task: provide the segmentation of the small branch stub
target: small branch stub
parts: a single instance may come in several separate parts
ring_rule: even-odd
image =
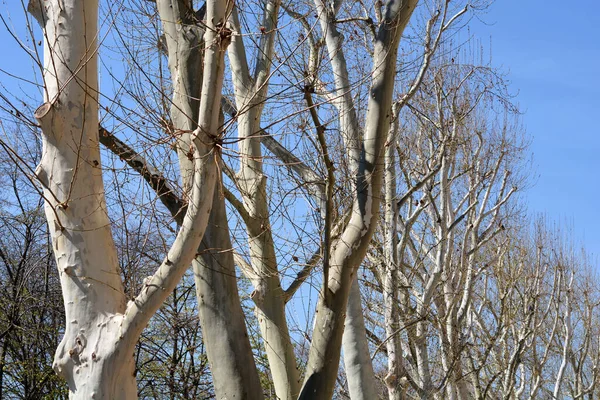
[[[50,102],[46,102],[39,106],[34,113],[35,118],[39,121],[41,122],[41,121],[49,112],[52,106]]]
[[[30,0],[28,3],[27,10],[36,20],[42,29],[44,28],[45,24],[45,11],[42,4],[44,0]]]

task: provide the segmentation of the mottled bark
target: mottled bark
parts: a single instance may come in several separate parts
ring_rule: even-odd
[[[71,398],[120,399],[133,399],[137,397],[133,354],[135,345],[144,327],[176,285],[194,256],[207,224],[216,178],[212,142],[217,135],[218,111],[223,74],[223,54],[229,35],[221,36],[209,50],[199,116],[201,128],[193,134],[194,156],[194,176],[189,204],[181,229],[166,257],[155,274],[147,279],[141,293],[127,304],[120,277],[115,247],[106,210],[98,138],[97,0],[46,1],[38,18],[45,33],[44,60],[45,103],[34,113],[42,129],[43,155],[35,174],[44,187],[45,209],[60,277],[67,321],[64,336],[57,350],[53,367],[68,383]],[[207,10],[215,22],[224,19],[226,8],[211,1]]]

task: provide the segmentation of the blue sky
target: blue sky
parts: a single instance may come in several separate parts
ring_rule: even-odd
[[[508,72],[512,91],[518,94],[516,100],[524,112],[523,124],[532,139],[534,185],[528,189],[525,197],[530,213],[545,213],[550,220],[571,226],[574,239],[596,255],[600,254],[600,213],[597,205],[600,194],[598,174],[600,170],[600,128],[596,118],[600,111],[600,32],[600,3],[590,0],[577,2],[577,6],[569,7],[565,2],[534,0],[499,0],[481,17],[481,21],[472,20],[471,32],[485,44],[492,42],[492,64]],[[0,68],[22,75],[31,75],[31,66],[2,26],[0,40],[7,52],[0,61]],[[0,11],[5,17],[8,10],[16,26],[23,19],[20,0],[3,0],[0,5]],[[14,87],[8,76],[1,74],[0,82],[9,87]]]
[[[496,2],[482,18],[484,23],[473,22],[473,34],[487,41],[491,36],[493,64],[507,71],[512,89],[518,93],[516,100],[524,112],[523,123],[532,140],[533,165],[537,178],[533,180],[534,186],[528,189],[525,197],[530,213],[546,213],[550,220],[571,226],[575,243],[580,243],[597,256],[600,252],[600,213],[598,209],[600,192],[598,174],[600,170],[600,126],[598,122],[600,111],[600,3],[591,0],[578,2],[571,6],[564,2],[535,0],[531,1],[501,0]]]

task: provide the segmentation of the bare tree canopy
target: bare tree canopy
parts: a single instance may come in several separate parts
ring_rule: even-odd
[[[600,291],[587,253],[542,217],[528,215],[522,194],[530,182],[527,137],[507,79],[468,31],[472,18],[483,18],[489,2],[483,0],[285,1],[185,0],[24,0],[0,16],[13,41],[4,45],[20,47],[34,65],[31,74],[6,72],[11,82],[0,86],[0,307],[0,398],[47,399],[378,399],[581,399],[598,397]]]

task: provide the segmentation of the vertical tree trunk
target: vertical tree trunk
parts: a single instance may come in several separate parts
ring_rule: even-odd
[[[395,144],[398,128],[397,111],[395,106],[392,110],[393,117],[386,144],[384,162],[385,166],[384,211],[384,234],[385,240],[384,244],[385,260],[383,275],[384,322],[386,335],[386,345],[388,361],[388,372],[384,380],[388,390],[389,400],[400,400],[404,398],[404,389],[401,384],[404,373],[400,341],[400,326],[397,270],[399,266],[398,253],[398,237],[396,219],[398,214],[397,210],[396,189],[396,169]]]
[[[355,274],[350,291],[342,343],[344,355],[344,363],[350,397],[353,400],[368,400],[377,398],[376,382],[370,355],[366,333],[365,325],[361,303],[361,294],[357,275]]]
[[[213,197],[213,206],[204,240],[198,251],[199,255],[192,264],[194,273],[201,326],[216,393],[219,398],[262,399],[263,395],[246,328],[238,293],[237,282],[224,200],[218,190]],[[191,134],[197,126],[198,107],[202,78],[201,67],[202,61],[202,22],[196,20],[199,16],[193,12],[193,2],[181,0],[158,0],[157,4],[165,33],[173,91],[171,115],[175,135],[178,139],[177,148],[184,198],[189,194],[193,172],[193,163],[190,159]]]
[[[35,112],[43,133],[43,154],[36,173],[43,186],[46,200],[45,211],[48,220],[65,303],[66,323],[64,336],[56,352],[53,367],[68,383],[72,397],[89,398],[135,398],[137,394],[132,355],[126,355],[116,349],[121,316],[125,311],[125,298],[105,204],[98,141],[97,17],[98,7],[97,0],[45,1],[44,19],[45,25],[44,75],[46,86],[46,102]]]
[[[189,0],[157,0],[157,6],[161,20],[167,49],[168,63],[173,89],[173,96],[170,110],[170,114],[173,126],[173,131],[168,133],[176,138],[176,150],[178,155],[182,187],[183,187],[184,198],[189,195],[194,163],[189,155],[192,146],[191,135],[198,125],[199,101],[202,82],[202,50],[204,29],[193,12],[193,2]]]
[[[224,199],[219,191],[215,191],[212,211],[206,233],[199,251],[200,255],[193,263],[201,327],[217,397],[221,399],[263,399],[263,394],[247,332],[238,292],[234,262]]]
[[[265,33],[261,35],[255,71],[251,75],[246,57],[246,52],[242,34],[236,36],[229,51],[237,109],[239,146],[241,156],[237,182],[243,201],[243,205],[247,216],[244,221],[247,228],[251,266],[257,277],[257,284],[252,294],[252,298],[256,305],[255,310],[264,343],[276,393],[279,399],[290,400],[297,398],[300,388],[300,379],[294,350],[289,333],[285,310],[285,296],[281,285],[270,222],[266,181],[263,169],[263,159],[259,134],[262,112],[268,89],[269,76],[273,57],[273,49],[280,4],[279,0],[265,1],[262,25]],[[236,29],[241,30],[237,13],[234,9],[231,19]]]
[[[326,288],[319,301],[317,308],[314,328],[305,381],[301,398],[332,399],[339,363],[341,343],[344,328],[345,312],[352,282],[357,267],[362,262],[373,234],[378,217],[382,177],[381,159],[383,146],[389,130],[392,97],[396,70],[396,57],[400,37],[416,6],[417,0],[405,2],[398,0],[389,0],[386,5],[386,15],[380,26],[375,45],[373,65],[373,79],[368,106],[363,149],[356,178],[357,183],[351,219],[341,238],[334,246],[330,263],[329,280],[325,284]]]
[[[570,280],[568,284],[565,288],[564,301],[563,322],[564,336],[561,356],[562,356],[561,362],[557,373],[554,385],[553,396],[555,398],[559,398],[560,389],[563,381],[566,370],[568,367],[569,357],[573,357],[572,345],[572,300],[573,290],[574,272],[572,272]]]
[[[246,221],[250,251],[251,266],[259,277],[259,282],[252,294],[252,298],[256,305],[255,310],[263,338],[277,396],[281,399],[295,399],[300,390],[300,379],[293,347],[289,333],[285,311],[285,296],[281,286],[269,216],[268,201],[266,190],[266,178],[262,171],[262,153],[260,147],[260,138],[254,134],[260,130],[259,110],[254,107],[238,117],[238,127],[240,138],[240,152],[242,156],[240,171],[238,178],[245,206],[250,218]]]

